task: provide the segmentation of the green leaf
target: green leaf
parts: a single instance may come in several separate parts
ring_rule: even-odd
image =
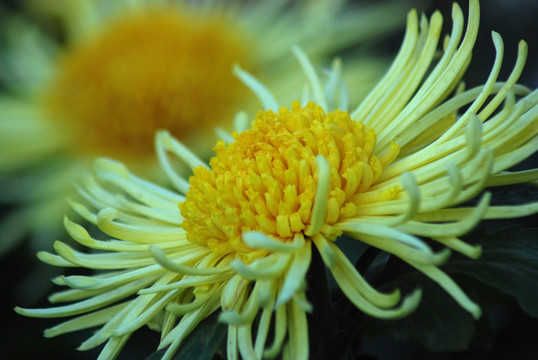
[[[449,262],[441,268],[450,275],[473,300],[480,304],[484,298],[488,289],[492,288],[505,294],[514,297],[525,312],[534,317],[538,317],[538,229],[524,229],[513,226],[489,235],[483,228],[474,232],[467,240],[482,245],[482,256],[478,259],[470,259],[460,254],[454,254]],[[464,350],[478,339],[474,336],[478,326],[487,327],[487,319],[481,319],[482,323],[477,322],[464,310],[442,289],[426,277],[400,261],[392,257],[383,276],[381,290],[399,287],[406,293],[417,287],[423,288],[423,298],[417,310],[406,318],[394,321],[383,321],[375,319],[368,319],[366,329],[368,334],[390,333],[396,338],[403,341],[416,340],[429,350],[439,352]]]
[[[175,360],[209,360],[214,359],[217,351],[223,344],[227,331],[227,326],[219,322],[218,321],[219,312],[217,311],[201,322],[185,340],[179,348],[179,349],[172,359]],[[167,349],[163,349],[156,352],[149,356],[146,360],[156,360],[161,359]]]
[[[538,197],[538,190],[535,186],[527,184],[516,184],[518,185],[504,186],[493,188],[488,189],[492,194],[491,205],[506,205],[523,204],[528,203],[532,201],[536,201]]]
[[[457,255],[442,269],[448,273],[455,273],[464,274],[495,288],[508,295],[515,297],[524,311],[534,318],[538,318],[538,229],[522,229],[514,226],[488,235],[483,229],[473,235],[473,241],[482,245],[482,255],[480,259],[474,260]]]
[[[422,288],[423,296],[420,304],[416,311],[403,319],[386,321],[370,318],[366,322],[366,334],[374,335],[388,331],[394,338],[406,342],[414,340],[429,350],[438,352],[453,351],[460,351],[466,349],[474,335],[473,317],[458,305],[443,289],[420,273],[415,271],[401,276],[381,288],[384,289],[391,289],[398,286],[406,294],[418,287]],[[401,271],[405,272],[405,266],[401,265]]]

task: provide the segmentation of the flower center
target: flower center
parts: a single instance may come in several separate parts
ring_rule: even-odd
[[[330,182],[323,233],[333,239],[338,235],[330,231],[332,225],[354,215],[358,203],[368,202],[367,190],[380,178],[383,168],[397,156],[398,148],[394,147],[389,154],[378,159],[373,153],[376,141],[374,130],[367,130],[362,123],[353,121],[347,112],[337,110],[327,113],[318,105],[311,103],[304,107],[295,101],[290,110],[284,107],[277,113],[270,111],[258,113],[251,129],[234,135],[235,141],[229,145],[219,142],[215,148],[216,156],[210,160],[210,169],[200,167],[195,169],[185,201],[179,205],[184,220],[182,226],[187,232],[187,239],[223,254],[237,252],[247,258],[252,251],[242,240],[242,233],[250,231],[261,231],[269,236],[284,242],[292,241],[295,234],[304,232],[311,222],[318,183],[318,167],[315,156],[322,155],[330,166],[330,177],[320,180]]]
[[[69,129],[74,130],[73,143],[75,148],[91,154],[113,156],[122,160],[139,159],[144,156],[153,157],[154,130],[164,128],[186,142],[193,141],[193,130],[199,129],[206,130],[205,139],[212,136],[214,123],[233,117],[234,106],[246,91],[244,86],[232,75],[232,65],[236,62],[249,67],[250,62],[245,41],[233,27],[222,18],[205,14],[180,14],[176,11],[165,11],[161,9],[130,16],[113,23],[97,36],[73,48],[60,59],[58,71],[46,96],[46,105],[52,119],[61,120],[62,131]]]

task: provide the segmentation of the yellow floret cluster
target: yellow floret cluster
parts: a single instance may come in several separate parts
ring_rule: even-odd
[[[241,235],[248,231],[259,231],[285,242],[293,240],[295,234],[303,232],[308,235],[314,209],[316,192],[321,181],[328,182],[328,195],[326,201],[326,214],[322,231],[334,238],[339,234],[331,225],[353,216],[357,204],[367,199],[367,190],[381,175],[383,168],[397,156],[397,147],[379,158],[373,155],[377,137],[372,129],[367,130],[363,124],[352,120],[348,113],[338,110],[327,113],[318,105],[310,102],[302,108],[299,102],[294,102],[290,110],[284,106],[276,113],[272,111],[258,112],[251,129],[234,135],[235,141],[227,145],[222,140],[215,148],[216,156],[210,160],[210,169],[201,166],[194,170],[186,200],[179,207],[185,220],[182,224],[190,241],[209,247],[215,252],[224,254],[236,252],[244,256],[246,260],[265,255],[264,250],[254,251],[244,244]],[[328,179],[319,179],[316,158],[319,154],[327,160],[330,170]]]

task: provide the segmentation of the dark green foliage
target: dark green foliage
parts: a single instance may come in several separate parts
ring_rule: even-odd
[[[219,311],[217,311],[200,323],[185,340],[180,347],[177,353],[173,356],[172,360],[205,360],[220,359],[221,357],[216,354],[218,349],[222,354],[223,346],[227,332],[227,325],[218,322],[218,317]],[[161,358],[165,352],[165,349],[156,352],[147,358],[147,360],[157,360]],[[224,353],[222,358],[226,358]]]
[[[477,233],[473,236],[474,240],[482,245],[482,257],[477,260],[468,259],[461,256],[456,257],[443,269],[449,273],[455,273],[464,274],[491,286],[508,295],[515,297],[524,311],[534,318],[538,318],[538,229],[523,229],[516,227],[511,227],[489,235],[483,231]]]
[[[513,226],[491,234],[482,229],[475,232],[468,241],[482,245],[482,256],[477,261],[455,253],[452,258],[442,269],[453,278],[471,298],[484,308],[492,295],[499,297],[499,292],[515,298],[524,311],[532,317],[538,318],[538,229],[523,229]],[[435,283],[397,259],[392,258],[386,265],[380,289],[390,289],[398,286],[407,293],[417,286],[423,288],[423,298],[417,311],[404,319],[393,321],[382,321],[375,319],[366,319],[367,333],[377,335],[388,332],[398,339],[404,341],[415,340],[427,349],[436,352],[450,352],[467,350],[472,342],[488,343],[489,321],[486,312],[479,321],[474,321],[470,315],[464,310],[442,289]]]

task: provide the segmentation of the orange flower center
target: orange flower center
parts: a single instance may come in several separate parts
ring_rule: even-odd
[[[363,202],[364,194],[380,176],[383,168],[395,158],[398,152],[397,148],[380,160],[373,153],[376,141],[374,130],[366,130],[362,123],[353,121],[347,112],[337,110],[327,113],[318,105],[311,103],[304,107],[295,101],[290,110],[283,108],[277,113],[271,111],[259,112],[250,130],[234,134],[235,142],[227,145],[220,141],[215,148],[216,154],[210,161],[211,170],[201,166],[195,169],[185,201],[179,205],[184,221],[182,225],[190,241],[206,246],[219,253],[238,252],[247,258],[264,255],[255,253],[244,244],[241,234],[248,231],[260,231],[280,241],[292,241],[295,234],[304,232],[310,225],[313,213],[316,191],[320,181],[329,181],[329,190],[324,223],[326,228],[355,214],[356,205]],[[329,163],[330,173],[329,179],[319,179],[316,155],[322,155]]]
[[[69,51],[60,59],[57,73],[46,96],[47,109],[51,118],[60,123],[63,131],[72,130],[73,149],[96,155],[112,156],[125,161],[153,156],[153,145],[155,129],[166,129],[187,143],[195,142],[197,131],[206,130],[205,140],[213,140],[213,127],[219,122],[232,117],[239,101],[248,90],[232,75],[232,65],[237,62],[247,67],[251,62],[245,41],[233,27],[222,18],[205,14],[180,14],[177,9],[166,11],[162,9],[133,15],[112,23],[89,41],[79,44]]]

